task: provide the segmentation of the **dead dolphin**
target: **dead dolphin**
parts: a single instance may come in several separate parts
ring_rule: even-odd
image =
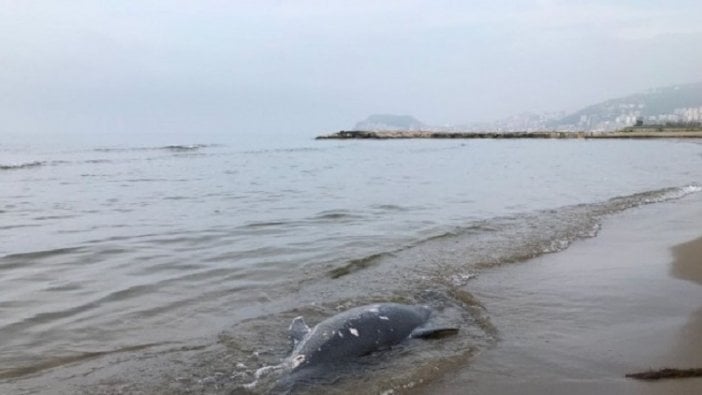
[[[421,305],[409,305],[394,303],[380,303],[353,308],[326,319],[311,329],[306,325],[302,317],[295,317],[289,328],[289,334],[293,344],[293,352],[286,360],[286,367],[294,371],[310,366],[341,361],[369,354],[375,351],[393,346],[409,338],[436,338],[457,333],[458,328],[434,328],[426,326],[431,314],[431,308]]]
[[[267,393],[295,393],[296,389],[306,392],[305,386],[319,382],[329,373],[333,373],[346,362],[382,349],[386,349],[410,338],[438,338],[457,333],[458,329],[449,327],[434,327],[427,325],[431,314],[431,308],[421,305],[409,305],[394,303],[379,303],[350,309],[324,320],[311,329],[305,323],[301,316],[294,318],[289,328],[289,334],[293,343],[291,355],[277,365],[264,366],[256,370],[253,382],[242,385],[245,389],[252,390],[260,384],[276,383]]]

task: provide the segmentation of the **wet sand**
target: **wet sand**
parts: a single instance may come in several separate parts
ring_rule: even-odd
[[[555,393],[582,394],[605,393],[630,394],[685,394],[702,393],[702,378],[669,379],[652,382],[626,378],[625,374],[663,368],[702,368],[702,238],[699,233],[702,214],[702,196],[692,196],[681,201],[643,207],[610,217],[604,224],[598,237],[576,243],[564,252],[545,256],[507,268],[485,272],[465,288],[483,301],[493,322],[500,332],[500,341],[492,348],[432,384],[417,389],[415,393],[472,394],[534,394]]]
[[[673,265],[673,275],[681,279],[692,281],[702,285],[702,237],[690,241],[679,245],[672,248],[675,259]]]

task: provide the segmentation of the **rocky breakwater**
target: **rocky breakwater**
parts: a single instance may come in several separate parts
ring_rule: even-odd
[[[579,131],[575,132],[555,131],[513,132],[451,132],[429,131],[363,131],[359,130],[349,131],[342,131],[316,137],[317,140],[332,139],[522,139],[526,138],[539,139],[609,139],[613,138],[628,139],[673,138],[702,138],[702,130],[668,131],[641,131],[625,129],[621,131],[607,132],[589,132]]]
[[[448,132],[426,131],[340,131],[335,133],[316,137],[316,139],[416,139],[420,138],[449,139],[466,139],[477,138],[481,139],[490,138],[494,139],[503,138],[580,138],[585,137],[583,132],[557,132],[553,131],[541,132]]]

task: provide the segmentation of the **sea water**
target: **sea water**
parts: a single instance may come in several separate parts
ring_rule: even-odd
[[[468,282],[487,267],[508,270],[512,264],[565,249],[575,240],[596,236],[603,217],[643,205],[675,200],[701,191],[702,145],[690,140],[455,140],[317,141],[305,136],[192,136],[44,138],[16,136],[0,143],[0,387],[16,392],[46,392],[57,386],[169,392],[197,390],[226,393],[250,382],[255,370],[278,363],[289,351],[285,332],[291,318],[303,314],[311,324],[348,307],[380,301],[428,304],[436,309],[436,321],[462,327],[461,337],[443,347],[420,344],[405,345],[369,358],[366,366],[341,376],[379,388],[402,388],[427,375],[429,367],[469,362],[473,355],[499,341],[499,331],[480,301],[466,291]],[[380,376],[394,378],[377,384]]]

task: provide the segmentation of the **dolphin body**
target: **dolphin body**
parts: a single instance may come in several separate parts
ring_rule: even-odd
[[[347,360],[393,346],[409,338],[437,338],[455,334],[458,328],[434,328],[425,326],[432,312],[427,306],[392,303],[380,303],[353,308],[326,319],[311,329],[307,326],[301,316],[294,319],[289,328],[289,334],[293,344],[293,351],[284,363],[293,372],[308,367]]]

